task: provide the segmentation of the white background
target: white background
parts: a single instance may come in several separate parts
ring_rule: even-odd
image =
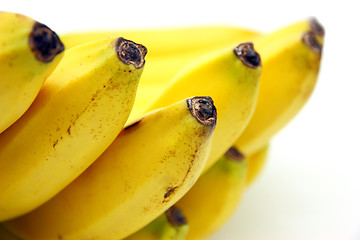
[[[237,239],[252,240],[295,240],[300,239],[333,240],[360,240],[360,160],[359,151],[360,119],[359,115],[360,65],[359,8],[355,5],[356,1],[317,1],[313,0],[291,1],[225,1],[157,1],[153,0],[115,1],[27,1],[3,1],[0,5],[1,10],[22,13],[48,25],[57,32],[92,29],[176,26],[207,24],[226,24],[237,25],[264,32],[268,32],[313,15],[325,26],[326,34],[321,71],[315,91],[307,104],[296,118],[273,139],[267,165],[258,180],[247,190],[237,211],[227,225],[211,238],[211,240],[233,240]]]

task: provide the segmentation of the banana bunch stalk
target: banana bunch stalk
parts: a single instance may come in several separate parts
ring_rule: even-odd
[[[195,240],[206,239],[223,226],[235,211],[244,193],[257,177],[265,165],[271,138],[290,121],[294,118],[308,100],[315,86],[319,71],[325,30],[316,19],[306,19],[266,34],[238,27],[218,26],[202,26],[191,28],[140,30],[121,30],[57,34],[44,25],[26,16],[14,13],[0,12],[0,235],[0,239],[35,240],[156,240]]]

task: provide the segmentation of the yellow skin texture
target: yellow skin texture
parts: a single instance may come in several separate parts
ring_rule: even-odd
[[[29,36],[35,23],[33,19],[19,14],[7,12],[0,12],[0,101],[0,134],[18,119],[29,107],[34,100],[45,80],[53,71],[63,56],[63,52],[57,55],[51,62],[45,63],[37,60],[29,45]]]
[[[321,59],[321,54],[314,52],[302,41],[302,37],[309,29],[308,25],[305,25],[301,28],[295,24],[295,30],[290,26],[268,35],[254,40],[254,44],[257,50],[261,55],[263,64],[263,70],[260,79],[259,93],[255,110],[249,123],[241,135],[233,145],[246,155],[251,155],[266,145],[271,138],[297,114],[308,100],[315,86],[319,71]],[[323,42],[323,38],[317,35],[319,42]]]
[[[189,227],[187,223],[181,226],[175,226],[170,223],[165,214],[162,214],[154,220],[143,228],[138,231],[125,239],[126,240],[185,240]],[[11,240],[13,239],[8,239]]]
[[[63,34],[61,38],[66,47],[70,48],[81,43],[116,35],[129,39],[140,42],[147,46],[149,52],[146,58],[146,63],[147,67],[144,70],[139,86],[133,109],[129,118],[129,122],[146,112],[151,104],[166,88],[171,79],[183,68],[199,57],[210,52],[222,49],[227,46],[234,45],[251,40],[260,35],[259,33],[237,27],[227,26],[198,26],[198,27],[162,29],[144,30],[119,30],[95,32],[71,33]]]
[[[185,196],[178,201],[175,205],[181,209],[189,224],[189,231],[186,239],[192,240],[205,239],[215,232],[217,230],[225,223],[235,210],[239,203],[246,185],[247,160],[236,161],[224,155],[204,174],[200,177],[196,183]]]
[[[248,162],[246,178],[246,187],[250,186],[259,175],[263,169],[265,165],[268,154],[269,148],[269,144],[267,144],[267,145],[248,157]]]
[[[259,77],[261,72],[261,65],[256,68],[251,68],[243,64],[233,51],[234,45],[204,56],[178,73],[169,86],[156,100],[149,108],[148,111],[165,106],[181,99],[193,96],[211,96],[216,105],[218,118],[217,125],[215,130],[210,154],[204,170],[205,171],[223,154],[224,154],[234,141],[238,138],[250,119],[255,106],[258,90]]]
[[[165,108],[149,113],[137,124],[122,131],[108,149],[78,178],[52,199],[32,212],[4,224],[15,234],[25,239],[40,240],[50,240],[54,239],[73,240],[97,239],[116,240],[124,238],[142,228],[170,207],[184,195],[196,181],[202,171],[209,153],[214,127],[201,124],[190,114],[185,99]]]
[[[107,148],[124,126],[131,110],[142,68],[137,69],[132,65],[126,65],[118,59],[114,46],[117,39],[113,38],[79,46],[66,51],[64,58],[54,72],[47,80],[35,101],[24,115],[14,124],[0,135],[0,220],[3,221],[23,214],[39,206],[59,192],[79,175]]]

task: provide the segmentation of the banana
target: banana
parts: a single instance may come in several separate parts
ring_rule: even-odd
[[[118,33],[129,39],[142,42],[146,45],[149,50],[147,57],[147,66],[143,73],[138,89],[138,93],[136,97],[133,110],[129,119],[129,122],[146,111],[156,97],[160,95],[165,89],[170,80],[184,67],[189,63],[201,56],[210,52],[222,49],[227,46],[231,45],[235,45],[240,42],[245,42],[260,36],[260,34],[250,30],[229,26],[200,26],[196,27],[168,29],[138,30],[119,30],[95,32],[69,33],[60,36],[67,47],[70,47],[93,40],[108,37]]]
[[[8,12],[0,12],[0,109],[0,134],[18,119],[29,107],[34,100],[45,80],[57,66],[63,55],[64,46],[56,34],[46,26],[26,16],[20,14]]]
[[[210,154],[204,170],[205,171],[225,152],[240,135],[247,124],[252,114],[256,101],[258,89],[259,78],[261,71],[261,60],[252,43],[242,43],[235,47],[227,47],[221,50],[203,56],[181,71],[172,81],[170,85],[155,101],[147,110],[148,111],[166,106],[171,103],[187,97],[199,95],[208,95],[212,97],[216,103],[218,111],[218,122],[215,130]]]
[[[125,239],[126,240],[185,240],[189,227],[186,219],[183,215],[181,209],[175,206],[173,206],[163,214],[158,217],[146,226],[140,230]]]
[[[210,97],[194,97],[174,103],[167,107],[153,111],[131,124],[126,126],[107,150],[85,171],[62,191],[53,198],[32,212],[3,224],[16,235],[27,240],[83,240],[87,239],[98,240],[117,240],[127,237],[149,223],[168,209],[186,193],[196,181],[202,171],[209,153],[213,133],[216,123],[216,109]]]
[[[248,162],[246,178],[246,186],[248,186],[253,183],[256,178],[257,178],[264,167],[268,155],[269,149],[269,144],[267,144],[267,145],[248,157]]]
[[[315,86],[320,67],[323,37],[325,32],[319,23],[314,24],[314,20],[309,20],[307,24],[300,25],[296,24],[283,28],[267,36],[253,40],[262,57],[263,69],[260,79],[259,93],[255,110],[250,121],[241,135],[233,145],[240,150],[247,156],[251,155],[266,145],[273,136],[297,114],[308,100]]]
[[[72,181],[94,161],[110,144],[116,137],[123,127],[130,113],[143,67],[146,47],[121,38],[111,38],[86,44],[67,50],[61,62],[45,83],[38,96],[26,113],[15,123],[0,135],[0,222],[28,212],[47,201]]]
[[[201,176],[195,184],[184,197],[179,200],[175,205],[181,209],[188,222],[189,227],[189,231],[186,239],[192,240],[205,239],[217,230],[224,224],[234,211],[238,205],[245,188],[247,171],[247,160],[236,148],[230,148],[206,173]]]

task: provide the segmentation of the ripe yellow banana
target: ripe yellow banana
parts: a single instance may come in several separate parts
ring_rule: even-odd
[[[246,186],[249,186],[258,176],[264,167],[268,154],[269,148],[269,144],[267,144],[267,145],[251,155],[247,158],[248,160],[247,172],[246,177]]]
[[[286,27],[264,37],[255,39],[254,43],[262,57],[263,69],[260,79],[259,95],[254,113],[249,123],[242,134],[236,141],[234,145],[239,149],[247,156],[251,155],[266,145],[269,141],[271,137],[275,134],[295,116],[301,109],[309,98],[315,86],[319,71],[321,59],[321,55],[324,32],[320,24],[314,22],[314,20],[310,20],[305,24],[301,25],[297,24]]]
[[[259,78],[261,71],[261,62],[260,57],[254,49],[252,43],[244,43],[234,47],[227,47],[221,50],[205,55],[181,71],[173,80],[167,89],[156,100],[147,111],[162,107],[184,98],[196,95],[207,95],[212,97],[216,103],[218,111],[218,122],[215,130],[210,154],[204,170],[205,171],[228,149],[239,136],[247,124],[251,116],[256,103],[258,88]]]
[[[205,239],[221,227],[225,223],[235,210],[239,203],[243,192],[245,188],[247,168],[247,161],[241,153],[234,148],[230,148],[206,173],[202,175],[186,195],[178,201],[175,205],[181,209],[189,224],[189,231],[186,239],[193,240]]]
[[[29,107],[34,100],[45,80],[55,68],[58,64],[63,55],[64,46],[56,34],[46,26],[26,16],[9,12],[0,12],[0,117],[0,134],[18,119]]]
[[[74,181],[48,202],[31,212],[16,219],[4,223],[6,227],[16,235],[27,240],[51,240],[55,239],[72,240],[116,240],[124,238],[142,228],[163,213],[184,195],[196,181],[202,171],[209,153],[213,133],[216,122],[216,110],[210,97],[192,97],[148,114],[125,128],[106,151],[85,171]]]
[[[15,123],[0,135],[0,222],[28,212],[47,201],[72,181],[94,161],[107,148],[124,126],[132,107],[146,52],[146,47],[121,38],[111,38],[86,44],[67,50],[61,62],[45,83],[38,96],[26,113]]]
[[[237,27],[227,26],[201,26],[197,27],[168,29],[138,30],[120,30],[96,32],[70,33],[61,36],[62,40],[68,48],[85,42],[118,34],[134,41],[138,41],[144,43],[150,51],[147,57],[147,66],[142,75],[134,105],[134,108],[129,119],[130,121],[143,113],[153,101],[166,87],[169,82],[181,69],[194,60],[203,55],[216,50],[222,49],[227,46],[251,40],[260,35],[259,33]]]
[[[126,240],[185,240],[188,232],[189,227],[186,219],[183,215],[181,210],[177,207],[173,206],[163,214],[158,217],[146,226],[140,230],[125,239]],[[13,240],[12,238],[8,240]]]

